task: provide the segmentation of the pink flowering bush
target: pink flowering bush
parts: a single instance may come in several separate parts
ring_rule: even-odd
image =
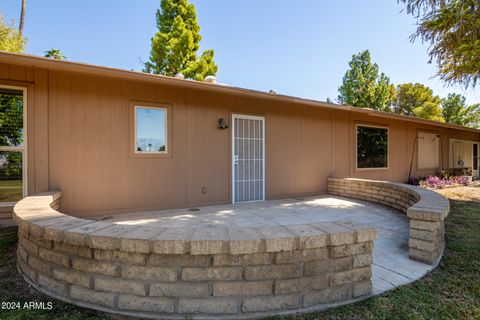
[[[468,185],[470,180],[466,177],[462,176],[439,177],[439,176],[430,175],[423,178],[419,177],[411,178],[408,183],[411,184],[420,186],[424,188],[430,188],[432,189],[443,188],[447,186],[460,185]]]

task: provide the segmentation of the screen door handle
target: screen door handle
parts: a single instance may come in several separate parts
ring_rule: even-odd
[[[233,157],[233,161],[234,165],[238,165],[238,159],[239,159],[238,155],[234,155]]]

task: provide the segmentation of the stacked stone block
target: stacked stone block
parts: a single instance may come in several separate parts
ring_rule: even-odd
[[[399,210],[406,214],[410,220],[409,247],[409,255],[411,259],[433,265],[438,262],[443,252],[444,246],[444,220],[447,216],[449,212],[449,203],[447,199],[441,195],[435,192],[415,186],[384,181],[378,181],[348,178],[328,178],[328,193],[334,195],[348,197],[380,204],[395,209]]]
[[[223,233],[214,234],[212,230],[189,229],[182,235],[140,226],[123,226],[68,217],[47,206],[60,196],[56,192],[22,200],[14,210],[19,227],[18,266],[25,278],[37,288],[54,297],[91,308],[129,315],[182,319],[188,316],[224,319],[231,318],[252,318],[305,310],[320,309],[338,303],[346,303],[364,298],[372,292],[371,270],[373,242],[378,236],[374,228],[347,222],[329,222],[316,224],[279,227],[228,229]],[[29,199],[37,214],[33,215],[28,206]]]

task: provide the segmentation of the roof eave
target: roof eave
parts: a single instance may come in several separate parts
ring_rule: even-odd
[[[358,108],[350,106],[340,105],[310,99],[306,99],[280,94],[272,94],[261,91],[219,84],[213,84],[185,79],[179,79],[162,75],[158,75],[116,68],[62,60],[58,60],[26,54],[10,53],[0,51],[0,63],[11,64],[67,72],[72,72],[125,79],[129,80],[149,82],[160,84],[165,84],[183,88],[195,89],[254,97],[273,100],[281,102],[301,104],[338,110],[348,111],[365,114],[377,117],[407,121],[434,126],[480,133],[479,129],[471,128],[408,116],[401,115],[369,109]]]

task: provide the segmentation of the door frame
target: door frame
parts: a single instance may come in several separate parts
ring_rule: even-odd
[[[235,204],[235,186],[235,131],[235,119],[237,118],[242,119],[261,120],[263,125],[262,126],[262,141],[263,159],[261,168],[262,170],[263,183],[262,184],[262,199],[258,200],[237,202],[239,203],[248,202],[265,201],[266,197],[265,192],[266,179],[265,172],[266,152],[265,147],[265,117],[263,116],[254,115],[237,113],[232,113],[231,116],[231,162],[231,190],[232,204]]]
[[[459,157],[455,158],[455,145],[459,146],[458,147],[458,156],[462,156],[461,157],[465,163],[465,142],[468,140],[453,139],[449,139],[449,168],[450,166],[450,160],[451,162],[451,167],[452,169],[457,168],[459,168],[458,162],[458,158]],[[464,148],[461,151],[460,148]]]
[[[479,164],[480,146],[479,142],[472,142],[472,174],[474,177],[478,177],[479,175],[479,169],[480,171]],[[477,170],[474,170],[474,155],[473,148],[474,150],[474,145],[478,146],[477,147]]]
[[[27,94],[27,87],[12,85],[8,85],[0,83],[0,88],[22,91],[23,95],[23,135],[24,139],[23,143],[23,147],[0,147],[1,151],[14,152],[22,152],[22,189],[23,197],[26,197],[28,194],[28,166],[27,162],[28,156],[27,157],[28,147],[27,143],[28,139],[28,135],[27,112],[28,107]],[[1,207],[9,206],[13,206],[16,202],[0,202]]]

